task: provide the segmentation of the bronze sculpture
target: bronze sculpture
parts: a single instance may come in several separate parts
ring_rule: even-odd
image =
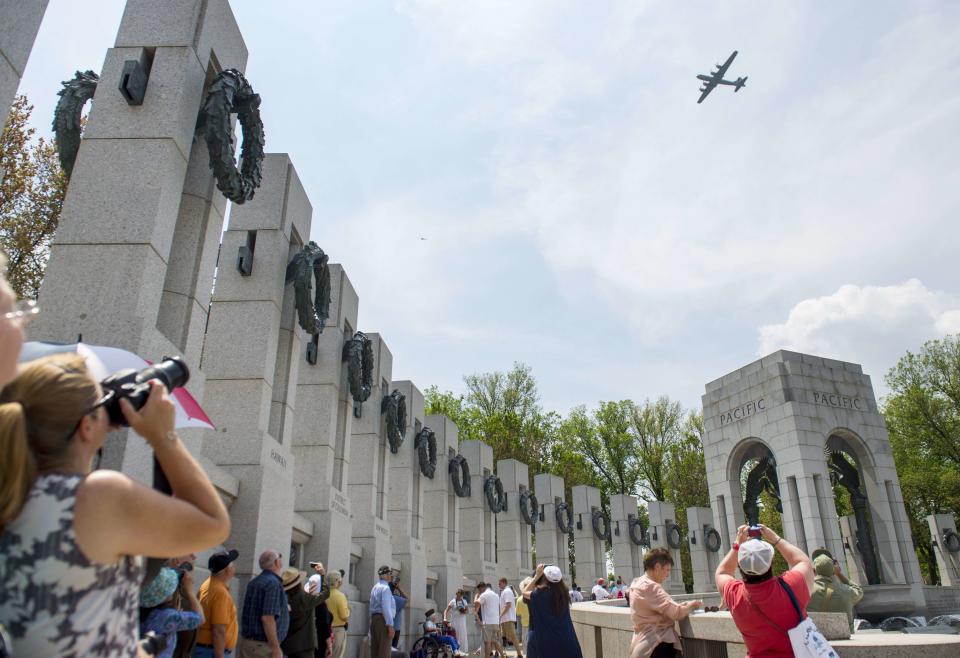
[[[85,103],[93,98],[100,77],[90,69],[84,72],[77,71],[73,79],[62,82],[63,87],[58,93],[59,98],[54,114],[53,129],[61,167],[69,181],[81,142],[82,110]]]
[[[298,322],[305,332],[314,336],[322,333],[328,318],[331,293],[330,288],[330,278],[328,264],[329,258],[315,242],[310,241],[295,255],[286,268],[285,285],[293,282],[295,291],[295,305],[298,315]],[[311,276],[316,285],[315,296],[311,302],[310,294],[312,285]]]

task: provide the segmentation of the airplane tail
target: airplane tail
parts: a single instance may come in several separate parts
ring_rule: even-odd
[[[744,87],[747,80],[747,77],[740,77],[742,78],[738,78],[734,92],[738,92],[740,89]]]

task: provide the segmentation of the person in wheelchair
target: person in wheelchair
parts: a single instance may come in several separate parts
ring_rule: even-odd
[[[432,637],[442,645],[448,646],[455,655],[459,654],[459,644],[456,638],[448,634],[442,634],[436,622],[436,613],[434,609],[428,609],[425,614],[425,620],[423,624],[424,635]]]

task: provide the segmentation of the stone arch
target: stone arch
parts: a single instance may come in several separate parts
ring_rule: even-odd
[[[753,437],[742,440],[731,452],[727,466],[727,474],[729,481],[737,484],[733,488],[735,510],[741,511],[747,523],[759,523],[759,501],[761,493],[766,490],[772,493],[778,501],[777,511],[782,514],[782,506],[779,502],[781,498],[779,479],[776,468],[777,463],[773,452],[769,445],[761,439]],[[758,460],[746,477],[745,489],[741,485],[745,466],[753,460]]]

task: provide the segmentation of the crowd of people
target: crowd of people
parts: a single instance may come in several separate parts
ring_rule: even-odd
[[[230,592],[238,551],[216,551],[206,562],[210,575],[195,592],[193,569],[197,552],[221,545],[229,536],[230,520],[223,502],[174,429],[175,408],[164,385],[153,381],[145,404],[138,410],[120,399],[120,410],[133,432],[147,442],[170,483],[171,494],[161,493],[117,471],[93,469],[93,461],[112,427],[100,385],[77,354],[57,354],[17,367],[26,323],[39,312],[35,305],[19,303],[0,275],[0,592],[0,626],[9,636],[15,656],[74,658],[128,656],[219,658],[344,658],[351,610],[341,589],[344,572],[327,573],[320,562],[311,562],[311,577],[285,565],[280,551],[264,550],[258,561],[261,572],[248,582],[239,615]],[[787,632],[811,611],[843,611],[853,625],[853,609],[864,591],[844,577],[837,562],[825,549],[810,557],[763,525],[753,537],[743,525],[715,573],[718,593],[743,637],[749,656],[791,656]],[[541,565],[515,589],[504,578],[495,586],[479,582],[475,596],[461,589],[442,611],[443,634],[434,609],[427,612],[422,629],[460,654],[470,654],[468,621],[471,616],[479,627],[483,657],[505,656],[504,644],[513,645],[518,658],[582,658],[569,607],[585,598],[577,585],[568,590],[559,566]],[[591,600],[627,599],[634,628],[630,658],[675,657],[683,650],[676,624],[702,606],[702,601],[675,602],[663,587],[674,566],[669,550],[654,547],[643,558],[644,573],[628,584],[597,579],[590,592]],[[408,598],[385,564],[369,596],[370,658],[389,658],[399,639],[397,631]],[[170,557],[151,580],[144,584],[145,557]],[[773,565],[776,551],[785,559],[788,569],[775,577]]]

